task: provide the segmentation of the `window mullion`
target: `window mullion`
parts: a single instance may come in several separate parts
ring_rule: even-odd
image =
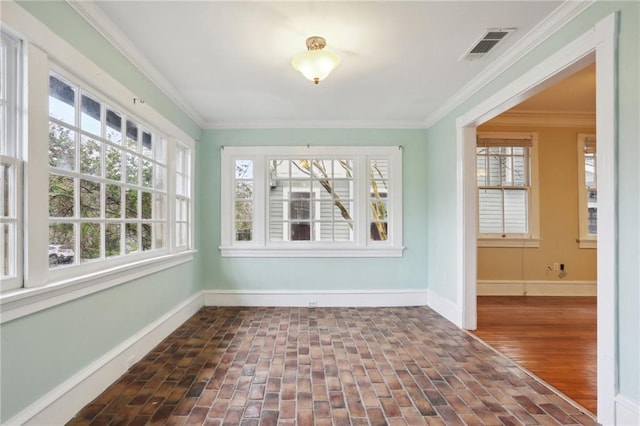
[[[253,184],[254,188],[253,197],[253,232],[255,244],[263,248],[268,243],[269,239],[267,235],[268,226],[267,222],[268,220],[267,208],[268,198],[266,195],[268,190],[269,180],[268,174],[269,168],[267,164],[268,158],[251,157],[253,164]]]

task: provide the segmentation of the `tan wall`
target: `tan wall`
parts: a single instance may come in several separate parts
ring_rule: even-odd
[[[477,131],[536,132],[539,137],[539,152],[540,248],[478,248],[478,281],[546,281],[567,282],[567,286],[571,285],[570,281],[596,281],[596,249],[580,249],[576,240],[578,236],[577,147],[577,133],[595,133],[595,129],[583,128],[536,128],[483,126]],[[555,262],[564,264],[568,275],[561,279],[556,271],[547,271],[546,266]],[[510,294],[522,294],[517,291]]]

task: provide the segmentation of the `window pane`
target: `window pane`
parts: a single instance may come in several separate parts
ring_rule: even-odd
[[[236,181],[236,186],[235,195],[236,199],[252,199],[253,195],[253,182],[243,181]]]
[[[153,182],[153,168],[152,163],[148,160],[142,157],[141,161],[142,167],[142,186],[152,188]]]
[[[513,157],[513,165],[514,169],[513,174],[513,186],[528,186],[528,176],[525,161],[525,157]]]
[[[125,226],[125,253],[128,254],[138,251],[138,224],[132,223],[127,223]]]
[[[9,277],[15,275],[14,266],[14,259],[12,259],[13,248],[16,244],[15,237],[15,224],[0,224],[0,236],[2,251],[3,255],[0,259],[1,264],[0,267],[0,276],[5,277]]]
[[[106,150],[105,166],[106,172],[106,178],[116,181],[121,181],[122,177],[122,152],[120,149],[107,145]]]
[[[480,186],[487,186],[487,177],[488,171],[486,165],[487,157],[483,155],[478,155],[476,159],[476,163],[477,185]],[[484,151],[486,150],[478,148],[478,151]]]
[[[154,199],[154,203],[152,217],[155,219],[166,219],[167,215],[166,216],[167,204],[167,196],[159,194],[155,194]]]
[[[99,183],[82,179],[80,181],[80,216],[83,218],[93,218],[101,216],[100,206],[101,202],[101,186]]]
[[[147,223],[143,223],[141,227],[142,227],[142,247],[143,251],[147,251],[151,249],[152,247],[152,224]]]
[[[500,171],[501,164],[500,157],[496,155],[490,155],[488,158],[488,166],[489,170],[488,177],[488,186],[501,186]],[[490,148],[491,150],[495,148]]]
[[[121,224],[107,224],[105,228],[105,248],[107,257],[117,256],[121,254]]]
[[[504,225],[506,233],[527,233],[527,192],[524,190],[504,190]]]
[[[73,178],[50,174],[49,177],[49,217],[73,217],[75,204],[74,197],[75,190]]]
[[[333,174],[334,178],[346,178],[353,179],[353,162],[350,160],[334,160],[333,165]]]
[[[138,190],[128,189],[126,190],[125,209],[125,218],[138,218]]]
[[[107,127],[106,132],[106,140],[119,145],[122,144],[122,118],[120,114],[112,109],[108,108],[106,115],[106,123]]]
[[[375,222],[370,225],[371,234],[370,236],[372,241],[386,241],[388,237],[387,222]]]
[[[107,218],[122,218],[122,190],[120,186],[116,185],[110,185],[108,184],[104,187],[106,188],[105,197],[105,214]]]
[[[0,176],[1,180],[0,189],[0,216],[5,217],[13,216],[12,209],[15,203],[13,192],[16,190],[12,188],[11,181],[15,179],[13,166],[9,164],[2,164],[0,167]]]
[[[352,226],[353,226],[352,222],[335,222],[333,225],[333,229],[334,241],[342,241],[340,242],[349,241],[353,241],[353,231]]]
[[[68,124],[75,125],[75,103],[76,89],[56,77],[51,75],[49,79],[50,86],[49,99],[49,115],[62,121]]]
[[[69,170],[75,170],[75,132],[62,126],[50,122],[49,127],[49,165],[60,169]]]
[[[502,190],[481,189],[479,192],[479,233],[492,233],[499,234],[503,233],[502,194]]]
[[[238,221],[252,221],[253,217],[253,207],[251,202],[241,202],[239,201],[235,203],[235,219]]]
[[[596,153],[585,153],[585,184],[587,188],[596,188]]]
[[[307,178],[310,176],[311,164],[310,160],[293,160],[289,163],[291,164],[290,169],[290,177],[295,178]]]
[[[589,207],[588,210],[588,233],[592,235],[597,235],[597,207]]]
[[[153,142],[153,155],[156,160],[162,164],[166,164],[166,156],[167,144],[165,139],[160,137],[154,137]]]
[[[129,148],[138,151],[138,125],[130,120],[126,120],[126,146]]]
[[[236,241],[251,241],[252,239],[251,233],[253,224],[250,222],[236,222]]]
[[[102,134],[101,129],[101,104],[85,94],[83,93],[81,103],[81,129],[85,131],[99,136]]]
[[[97,176],[101,176],[101,144],[98,142],[84,135],[82,137],[80,148],[80,167],[81,173]]]
[[[162,166],[155,165],[153,168],[154,170],[154,186],[153,184],[154,189],[161,190],[165,190],[166,188],[165,184],[166,180],[166,168]]]
[[[164,224],[162,223],[155,223],[154,226],[155,248],[158,249],[163,248],[165,245],[166,237],[165,233],[166,228]]]
[[[253,179],[253,161],[249,160],[235,160],[235,179]]]
[[[82,223],[81,226],[80,250],[81,262],[85,262],[91,260],[101,258],[101,226],[97,223]]]
[[[139,160],[139,156],[128,153],[126,155],[127,160],[126,167],[126,182],[132,184],[138,184]]]
[[[142,134],[142,151],[143,155],[150,157],[151,157],[153,153],[152,146],[152,135],[151,133],[147,131],[143,131]]]
[[[49,225],[49,261],[50,267],[56,267],[65,264],[70,264],[74,262],[75,252],[74,248],[75,244],[75,228],[73,224],[69,223],[54,223]]]
[[[152,194],[148,192],[142,192],[142,200],[141,198],[142,206],[142,219],[151,219],[152,217]]]

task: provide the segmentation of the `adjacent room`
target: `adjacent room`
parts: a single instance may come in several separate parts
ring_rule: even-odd
[[[409,425],[428,424],[640,424],[640,225],[640,144],[640,3],[621,1],[288,2],[7,0],[0,2],[0,178],[0,423],[10,425],[75,424]]]

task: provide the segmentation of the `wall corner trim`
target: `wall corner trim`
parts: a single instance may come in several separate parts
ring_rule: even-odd
[[[461,320],[462,316],[460,310],[456,304],[456,303],[449,300],[430,290],[427,290],[427,304],[428,306],[446,319],[453,323],[460,328],[464,328]]]
[[[198,292],[190,297],[150,324],[117,346],[30,405],[12,418],[8,420],[6,424],[34,425],[51,424],[64,424],[71,420],[73,416],[125,373],[132,364],[138,361],[171,333],[197,312],[203,305],[202,293]]]

